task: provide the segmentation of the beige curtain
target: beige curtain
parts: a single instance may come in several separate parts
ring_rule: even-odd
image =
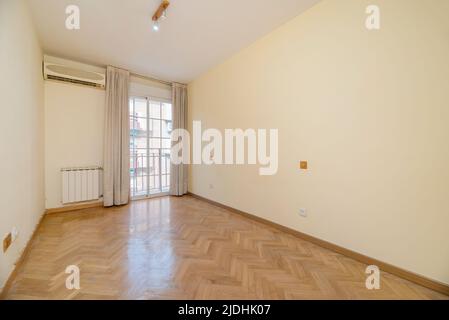
[[[186,85],[179,84],[177,83],[173,83],[172,88],[172,101],[173,129],[187,129],[187,89]],[[170,186],[170,195],[181,196],[187,193],[188,183],[188,164],[182,164],[176,165],[172,163],[171,165]]]
[[[130,184],[129,169],[129,113],[128,109],[129,97],[129,72],[127,71],[108,66],[107,70],[106,87],[106,103],[105,110],[104,143],[104,206],[123,205],[128,203],[129,199]]]

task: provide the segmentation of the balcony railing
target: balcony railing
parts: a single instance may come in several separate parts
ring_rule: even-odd
[[[168,192],[170,181],[170,155],[167,153],[163,153],[161,149],[151,149],[150,154],[139,154],[135,152],[131,154],[130,178],[131,182],[130,183],[132,197],[148,196],[159,193]]]

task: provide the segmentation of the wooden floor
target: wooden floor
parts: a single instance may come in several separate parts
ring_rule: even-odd
[[[380,290],[366,290],[365,285],[365,265],[338,254],[215,206],[189,196],[181,198],[168,197],[137,201],[125,207],[107,209],[97,208],[50,215],[45,217],[37,234],[6,295],[6,299],[448,299],[448,297],[388,274],[382,273]],[[68,265],[77,265],[80,269],[81,290],[68,290],[65,286],[66,275],[65,270]]]

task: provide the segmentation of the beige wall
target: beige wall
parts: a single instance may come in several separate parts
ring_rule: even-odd
[[[43,84],[41,68],[42,53],[28,9],[23,1],[13,0],[1,0],[0,5],[0,68],[1,72],[0,83],[1,108],[0,127],[0,144],[1,148],[0,167],[0,192],[1,198],[0,221],[0,235],[1,239],[15,227],[19,230],[19,236],[6,253],[0,252],[0,291],[13,268],[44,211],[44,105]]]
[[[279,170],[276,176],[258,176],[258,166],[192,166],[189,190],[195,193],[428,277],[449,284],[449,62],[449,18],[449,0],[375,0],[325,0],[189,84],[190,120],[203,120],[203,127],[228,128],[279,128]],[[381,30],[368,32],[364,24],[368,4],[379,4],[381,11]],[[310,169],[306,173],[298,170],[298,160],[308,160]],[[307,208],[308,218],[302,218],[298,214],[300,208]]]
[[[62,195],[60,169],[66,167],[91,166],[103,166],[103,143],[104,109],[105,90],[51,81],[45,81],[45,179],[46,208],[56,208],[62,206]]]

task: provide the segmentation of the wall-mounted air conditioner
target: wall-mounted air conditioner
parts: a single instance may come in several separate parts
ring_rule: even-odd
[[[102,68],[55,57],[45,55],[43,65],[43,74],[45,80],[53,80],[99,88],[105,89],[106,78],[105,75],[106,70]]]

